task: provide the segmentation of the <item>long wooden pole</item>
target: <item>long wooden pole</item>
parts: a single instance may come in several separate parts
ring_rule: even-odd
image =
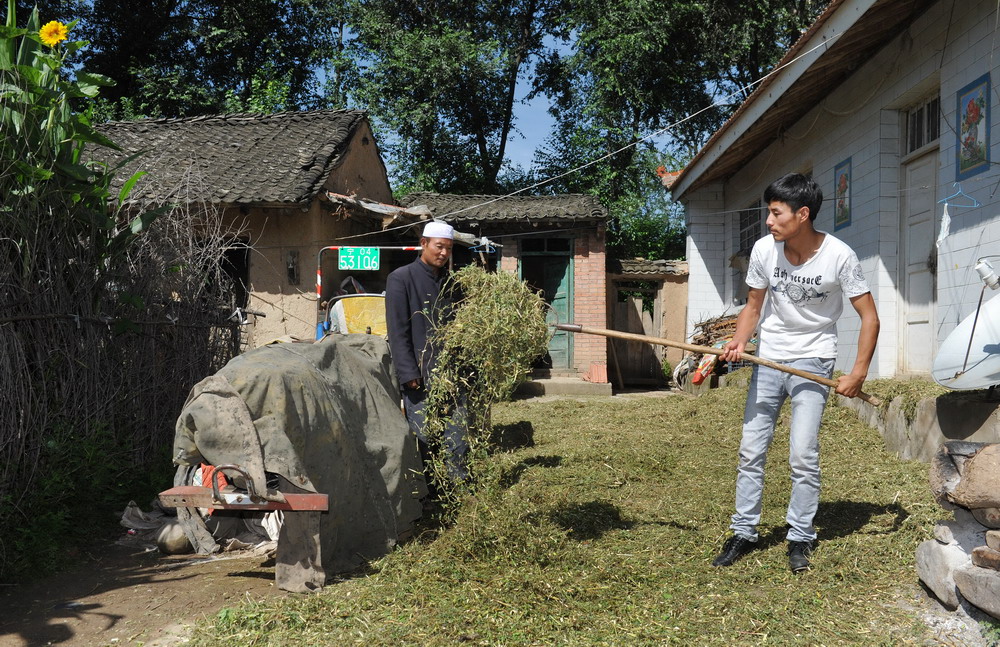
[[[722,349],[679,342],[667,339],[606,329],[588,327],[577,324],[555,324],[556,329],[577,333],[591,334],[677,348],[695,353],[719,355],[724,354]],[[756,364],[808,379],[832,388],[838,386],[836,381],[825,377],[745,353],[741,353],[741,359]],[[861,392],[857,397],[875,406],[881,405],[881,401],[877,397]]]

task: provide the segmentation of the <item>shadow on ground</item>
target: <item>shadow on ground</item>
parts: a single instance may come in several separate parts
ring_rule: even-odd
[[[595,500],[589,502],[559,506],[549,513],[550,519],[557,525],[567,531],[569,538],[582,541],[597,539],[610,530],[623,529],[627,530],[634,526],[633,522],[622,518],[620,508],[608,502]]]
[[[540,467],[551,468],[558,467],[562,462],[562,456],[533,456],[520,461],[504,473],[501,477],[499,483],[500,487],[506,489],[511,487],[517,483],[525,472],[531,467]]]
[[[531,421],[519,421],[519,422],[494,426],[490,433],[489,445],[493,452],[509,452],[534,446],[534,429]]]
[[[93,560],[67,571],[20,585],[5,587],[0,599],[0,647],[15,647],[41,645],[91,645],[155,643],[164,628],[180,621],[189,623],[206,614],[211,615],[233,599],[252,595],[269,595],[280,593],[273,585],[274,569],[262,566],[263,557],[226,558],[189,556],[169,558],[162,557],[156,552],[146,552],[142,546],[124,546],[110,543],[95,547]]]
[[[908,511],[899,504],[876,504],[867,502],[847,501],[836,501],[832,502],[820,502],[814,524],[819,528],[818,532],[820,540],[831,540],[863,531],[867,534],[886,534],[898,531],[903,522],[909,517]],[[870,524],[880,517],[886,517],[885,522],[879,523],[877,528],[865,529]]]
[[[898,530],[909,514],[903,507],[897,504],[877,504],[853,501],[835,501],[833,502],[820,502],[814,521],[817,531],[817,542],[828,541],[862,532],[866,534],[888,534]],[[767,548],[786,541],[787,526],[775,526],[761,533],[758,548]],[[871,528],[867,527],[877,521],[877,526]]]

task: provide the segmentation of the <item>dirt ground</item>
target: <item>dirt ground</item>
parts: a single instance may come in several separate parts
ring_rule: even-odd
[[[111,540],[91,553],[89,561],[70,570],[25,585],[5,587],[0,592],[0,647],[81,646],[169,647],[184,643],[194,623],[244,599],[291,595],[274,586],[274,557],[246,552],[207,557],[197,556],[164,556],[139,544]],[[949,613],[917,586],[894,601],[922,619],[935,637],[923,644],[956,647],[993,647],[993,642],[983,639],[975,620],[961,610]]]
[[[274,559],[265,555],[235,553],[212,557],[188,556],[165,557],[154,550],[149,552],[140,544],[123,545],[112,540],[90,553],[91,560],[68,571],[21,586],[4,586],[0,593],[0,647],[31,647],[47,645],[164,647],[182,642],[194,622],[248,596],[256,598],[288,594],[274,587]]]

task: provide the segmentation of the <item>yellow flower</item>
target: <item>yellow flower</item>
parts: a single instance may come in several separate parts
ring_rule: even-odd
[[[48,46],[53,47],[67,38],[68,30],[65,24],[58,21],[50,21],[41,28],[39,32],[39,36],[42,42]]]

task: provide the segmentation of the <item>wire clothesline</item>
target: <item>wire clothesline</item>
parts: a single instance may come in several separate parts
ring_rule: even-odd
[[[502,195],[437,216],[437,218],[442,219],[491,204],[520,194],[545,185],[578,172],[656,137],[660,136],[712,109],[725,106],[730,99],[740,95],[748,95],[749,91],[767,79],[790,66],[819,49],[827,47],[845,32],[835,34],[757,79],[727,94],[710,104],[670,124],[619,148],[571,169],[506,194]],[[390,232],[415,226],[420,223],[407,223],[384,229],[379,233]],[[341,237],[334,240],[344,240],[371,235],[367,233]]]
[[[504,238],[509,238],[538,235],[544,233],[567,232],[585,228],[563,228],[541,231],[536,231],[514,234],[491,235],[490,239],[498,240]],[[737,214],[758,209],[764,209],[764,205],[758,206],[718,210],[698,213],[701,217],[721,215]],[[901,197],[918,192],[934,189],[934,186],[923,184],[889,192],[892,194]],[[341,240],[369,236],[407,227],[416,227],[425,223],[415,222],[375,232],[344,237],[335,240]],[[988,178],[975,178],[964,181],[968,184],[984,181]],[[828,196],[823,199],[823,203],[831,203],[836,201],[836,197]],[[861,201],[861,196],[855,195],[853,199],[856,203]],[[886,197],[887,193],[878,193],[875,198]]]

